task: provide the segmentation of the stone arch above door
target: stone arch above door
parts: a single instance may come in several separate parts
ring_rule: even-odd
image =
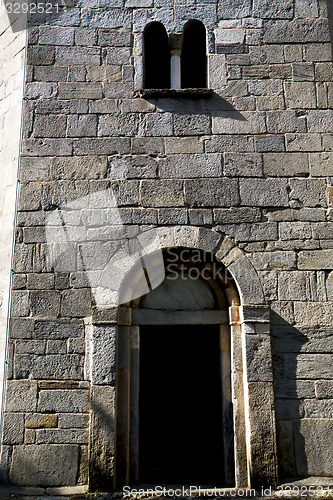
[[[241,379],[236,377],[233,383],[239,386],[236,390],[244,392],[244,398],[235,398],[234,405],[237,410],[234,424],[235,428],[235,443],[237,448],[237,433],[246,437],[246,444],[239,439],[239,448],[235,453],[240,459],[235,463],[236,475],[236,487],[274,485],[277,481],[277,466],[274,401],[269,309],[266,305],[262,288],[258,275],[246,255],[230,239],[212,230],[190,226],[156,228],[157,237],[153,242],[150,236],[144,248],[147,254],[169,248],[183,247],[211,252],[226,268],[232,276],[238,291],[239,303],[231,304],[229,308],[229,325],[238,333],[233,334],[233,352],[232,359],[234,373],[242,373]],[[118,329],[117,353],[118,361],[116,380],[117,391],[120,384],[127,385],[131,383],[131,372],[123,368],[129,365],[130,349],[136,346],[135,335],[130,336],[130,330],[135,331],[136,327],[131,308],[119,307],[117,318],[116,309],[96,315],[97,321],[93,317],[92,337],[95,338],[94,329],[98,330],[99,338],[103,337],[101,329],[111,329],[114,333]],[[116,470],[128,471],[120,476],[116,471],[115,483],[117,488],[129,482],[129,467],[132,451],[127,448],[127,463],[118,463],[125,459],[116,455]],[[116,422],[129,418],[128,410],[130,401],[128,400],[121,409],[115,402]],[[98,438],[99,431],[97,426],[92,425],[91,451],[94,455],[94,443],[102,442]],[[100,362],[100,350],[96,349],[91,361],[92,367]],[[104,476],[110,478],[114,462],[111,467],[103,472]],[[107,355],[105,351],[109,347],[102,341],[104,360]],[[115,432],[115,440],[119,440],[119,425]],[[144,244],[145,232],[140,237],[141,246]],[[97,384],[103,385],[103,376]],[[126,330],[128,335],[118,334]],[[94,411],[92,411],[92,423],[94,420]],[[98,390],[108,390],[99,386]],[[95,486],[99,482],[91,481]],[[92,397],[92,408],[95,401]],[[120,437],[126,440],[129,436]]]

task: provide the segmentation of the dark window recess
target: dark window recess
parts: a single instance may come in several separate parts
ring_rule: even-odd
[[[181,54],[181,88],[207,88],[207,67],[206,44],[206,31],[204,26],[200,21],[192,20],[185,24],[183,32],[183,42]]]
[[[154,22],[147,26],[144,33],[144,89],[170,89],[170,56],[168,35],[162,23]]]

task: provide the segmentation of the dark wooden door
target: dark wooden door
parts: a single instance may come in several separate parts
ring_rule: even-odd
[[[139,483],[157,485],[162,484],[187,484],[212,486],[223,485],[224,475],[223,466],[221,369],[220,362],[219,325],[199,326],[172,325],[168,326],[145,326],[140,328],[139,439]]]

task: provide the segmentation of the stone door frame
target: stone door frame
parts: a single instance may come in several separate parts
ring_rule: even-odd
[[[150,248],[151,252],[172,247],[182,247],[212,252],[231,274],[237,286],[239,301],[229,300],[229,324],[231,332],[231,353],[234,420],[235,487],[249,487],[274,486],[278,482],[272,359],[270,329],[270,311],[265,302],[263,291],[257,272],[245,254],[228,238],[211,229],[179,226],[172,228],[157,228],[156,232],[159,236],[156,248]],[[145,312],[137,309],[120,307],[118,315],[117,354],[118,358],[116,391],[115,482],[116,488],[135,483],[137,476],[138,439],[138,396],[137,379],[139,344],[139,325],[143,324]]]
[[[271,339],[270,330],[270,313],[257,272],[247,256],[229,237],[210,229],[192,226],[156,227],[156,238],[153,244],[149,241],[149,253],[169,248],[181,247],[211,252],[225,267],[232,276],[237,289],[238,301],[229,300],[229,323],[231,331],[231,353],[234,423],[235,487],[253,487],[258,488],[277,485],[278,479]],[[129,370],[130,353],[132,348],[132,363],[137,362],[138,321],[132,308],[119,307],[100,314],[96,321],[93,314],[91,327],[87,325],[87,337],[92,346],[87,351],[87,372],[92,373],[89,475],[90,487],[98,487],[102,484],[111,486],[110,481],[114,476],[114,487],[119,488],[130,483],[130,471],[135,470],[135,464],[130,462],[137,452],[133,447],[137,439],[129,434],[137,429],[136,416],[130,409],[130,401],[133,408],[135,393],[135,369]],[[112,360],[115,348],[117,352],[116,389],[109,365],[105,366],[108,349]],[[120,422],[129,422],[125,429]],[[115,464],[113,460],[116,447]],[[124,451],[119,453],[122,446]]]

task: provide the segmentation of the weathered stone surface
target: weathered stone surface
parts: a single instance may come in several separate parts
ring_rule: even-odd
[[[316,207],[321,206],[325,207],[326,203],[325,194],[326,184],[325,180],[321,179],[291,179],[290,184],[291,189],[290,194],[291,200],[293,200],[293,208],[299,208],[303,206],[308,207]]]
[[[264,113],[258,112],[255,113],[247,111],[240,113],[236,111],[222,111],[218,112],[213,112],[212,117],[212,130],[213,134],[260,134],[266,132],[266,126]]]
[[[226,176],[235,177],[239,176],[242,177],[262,177],[262,155],[257,153],[249,154],[236,154],[226,153],[224,159],[224,171]]]
[[[58,417],[58,424],[59,428],[88,428],[89,422],[89,415],[87,414],[73,413],[74,414],[68,413],[61,413]]]
[[[59,314],[60,302],[60,294],[55,291],[42,291],[32,291],[30,294],[30,305],[33,316],[55,317]]]
[[[309,171],[308,160],[305,154],[297,153],[265,153],[263,159],[264,157],[264,173],[268,176],[279,177],[303,176],[307,175]]]
[[[37,383],[32,381],[14,380],[8,380],[7,383],[6,405],[5,407],[7,412],[16,412],[35,411],[37,407]]]
[[[6,413],[5,415],[2,433],[2,443],[6,445],[18,445],[23,443],[24,435],[24,415],[21,413]]]
[[[51,321],[36,321],[35,330],[35,334],[36,338],[43,339],[65,339],[73,337],[80,337],[84,335],[83,328],[83,323],[78,320],[67,321],[65,320]]]
[[[90,431],[90,435],[92,446],[90,460],[91,458],[90,466],[91,478],[94,483],[101,484],[105,484],[109,481],[110,473],[113,473],[114,440],[115,418],[115,393],[114,388],[106,386],[92,386],[91,403],[92,415]]]
[[[270,352],[271,347],[270,342],[270,337],[267,335],[246,335],[246,355],[247,375],[249,382],[260,381],[273,381],[273,376]]]
[[[283,133],[306,132],[306,124],[304,116],[298,116],[295,111],[287,110],[282,111],[272,111],[267,113],[267,131],[270,133]]]
[[[141,181],[140,197],[142,205],[148,207],[155,207],[182,206],[184,205],[183,184],[181,181],[174,181],[165,180],[161,181]]]
[[[296,378],[317,380],[318,378],[333,379],[333,368],[331,362],[331,354],[285,354],[285,368],[287,377],[295,380]]]
[[[173,119],[173,134],[181,136],[202,135],[210,133],[210,118],[208,114],[174,114]],[[162,133],[165,135],[172,135],[172,133]],[[162,135],[162,134],[155,134],[158,135]]]
[[[296,43],[329,42],[330,38],[328,20],[326,19],[295,19],[290,21],[286,20],[273,20],[265,22],[265,31],[263,39],[265,43]]]
[[[222,155],[214,154],[187,154],[189,155],[182,154],[177,155],[169,155],[167,159],[159,162],[159,172],[161,178],[178,178],[211,177],[220,177],[222,174]]]
[[[96,327],[96,325],[93,329],[92,365],[91,371],[92,383],[96,385],[114,385],[115,381],[116,365],[115,367],[116,359],[116,327],[112,326],[102,326]]]
[[[50,354],[41,356],[19,354],[15,356],[15,365],[14,369],[15,377],[19,379],[24,378],[43,379],[70,379],[79,380],[83,378],[83,358],[79,355]]]
[[[48,412],[75,413],[83,413],[88,411],[89,405],[89,395],[87,390],[77,389],[65,390],[67,389],[59,390],[55,389],[53,390],[42,390],[39,395],[38,406],[38,411],[43,413]]]
[[[332,327],[310,327],[286,325],[284,326],[275,326],[272,332],[274,339],[274,351],[288,353],[292,352],[297,353],[329,353],[332,351],[333,335]]]
[[[310,270],[315,269],[313,270],[319,269],[317,270],[324,269],[331,269],[332,267],[333,251],[329,249],[325,250],[305,251],[300,252],[298,260],[298,268],[306,270],[306,269]]]
[[[125,115],[105,115],[100,116],[99,120],[98,129],[98,136],[133,136],[137,135],[139,123],[139,118],[137,114],[128,113]],[[161,134],[156,134],[152,133],[151,135],[163,135]]]
[[[79,447],[74,445],[56,445],[52,446],[46,445],[35,445],[23,445],[14,447],[10,477],[12,484],[23,486],[48,486],[75,485],[78,466],[79,454]],[[59,467],[59,464],[66,464],[66,467]]]
[[[79,429],[42,429],[37,431],[37,444],[42,444],[46,443],[51,444],[63,444],[67,443],[72,444],[88,444],[88,434],[87,430]]]
[[[238,205],[239,200],[238,186],[236,180],[223,179],[215,180],[204,179],[202,180],[191,180],[185,181],[185,200],[191,207],[220,206],[220,207],[234,205]]]
[[[79,290],[65,290],[62,295],[61,302],[61,315],[69,317],[80,317],[87,316],[91,313],[92,301],[91,297],[91,293],[89,289],[81,289]]]
[[[322,476],[325,474],[332,474],[332,465],[333,463],[332,448],[326,445],[327,441],[329,442],[333,439],[332,432],[332,419],[302,419],[295,427],[295,446],[296,458],[297,474],[302,475],[311,475]]]
[[[51,414],[44,414],[36,413],[34,414],[27,414],[25,417],[25,426],[28,430],[29,429],[50,428],[57,427],[58,419],[57,415]]]
[[[309,155],[310,161],[310,171],[312,176],[324,177],[325,176],[333,176],[333,153],[313,153]]]
[[[289,205],[287,189],[287,182],[281,179],[277,180],[269,179],[260,179],[252,180],[242,179],[240,182],[240,188],[241,204],[251,206],[287,206]]]
[[[316,397],[319,399],[326,399],[333,398],[333,381],[328,380],[325,380],[321,381],[315,382],[315,389]]]

